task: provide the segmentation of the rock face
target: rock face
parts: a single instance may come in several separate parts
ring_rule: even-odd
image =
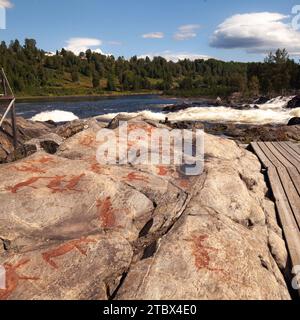
[[[299,108],[300,106],[300,95],[296,95],[298,96],[295,96],[292,100],[288,102],[287,107],[289,109],[295,108]]]
[[[99,144],[96,136],[101,126],[96,123],[65,140],[54,155],[39,151],[27,158],[0,167],[0,240],[0,264],[7,270],[7,288],[0,290],[0,299],[106,299],[116,297],[122,299],[290,299],[280,268],[286,267],[287,254],[281,232],[277,224],[273,203],[265,197],[267,190],[259,161],[253,154],[238,147],[234,142],[205,134],[205,171],[199,176],[185,176],[176,165],[139,165],[132,160],[129,164],[102,165],[96,161],[96,151]],[[134,129],[144,130],[149,136],[156,126],[167,127],[132,119],[129,123],[129,132]],[[118,128],[114,127],[119,140]]]
[[[269,248],[276,247],[271,250],[278,253],[277,260],[286,262],[286,250],[279,251],[284,247],[274,243],[282,242],[280,228],[274,227],[270,221],[275,218],[275,212],[271,202],[263,197],[267,189],[260,173],[260,165],[253,155],[236,147],[234,143],[228,141],[207,136],[207,155],[206,173],[195,187],[196,191],[181,218],[170,232],[160,240],[157,250],[153,256],[138,262],[132,266],[124,283],[118,293],[118,299],[273,299],[289,299],[289,294],[282,276]],[[274,242],[270,240],[271,236],[275,238]]]

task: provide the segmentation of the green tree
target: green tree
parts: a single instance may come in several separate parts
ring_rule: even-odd
[[[98,73],[94,73],[93,75],[92,82],[93,88],[98,88],[100,85],[100,78]]]
[[[116,85],[114,76],[110,74],[108,77],[107,81],[107,85],[106,89],[109,91],[116,91]]]
[[[79,82],[79,74],[77,70],[75,69],[73,69],[71,73],[71,76],[72,82],[76,83],[74,82]]]
[[[252,76],[248,83],[248,87],[250,94],[254,96],[258,96],[260,92],[260,84],[259,80],[257,76]]]

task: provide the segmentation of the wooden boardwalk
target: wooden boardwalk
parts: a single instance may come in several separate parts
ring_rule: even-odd
[[[300,147],[290,142],[260,142],[251,144],[253,149],[261,161],[264,167],[267,171],[270,183],[276,203],[277,209],[284,233],[291,258],[292,266],[300,266]]]

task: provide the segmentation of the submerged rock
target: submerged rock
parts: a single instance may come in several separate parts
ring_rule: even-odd
[[[253,102],[255,103],[253,104],[259,105],[267,103],[270,99],[269,97],[262,96]]]
[[[300,125],[300,117],[295,117],[291,119],[290,119],[288,123],[288,126]]]
[[[288,109],[299,108],[300,108],[300,95],[295,96],[292,100],[291,100],[288,102],[287,107]]]
[[[192,105],[184,103],[183,104],[179,104],[168,106],[162,109],[164,110],[161,111],[166,112],[177,112],[183,110],[185,110],[192,107]]]

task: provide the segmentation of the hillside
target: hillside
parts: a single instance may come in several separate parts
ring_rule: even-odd
[[[194,96],[227,96],[234,92],[241,92],[244,96],[263,94],[281,94],[291,92],[300,89],[300,64],[289,58],[287,50],[279,50],[274,54],[270,53],[263,63],[250,63],[226,62],[213,59],[205,60],[183,60],[176,62],[168,61],[161,57],[140,59],[135,56],[128,60],[123,57],[106,56],[88,50],[77,55],[63,49],[54,54],[46,52],[38,48],[35,39],[26,39],[23,46],[18,40],[13,41],[8,45],[3,41],[0,45],[0,66],[4,68],[16,94],[20,96],[46,96],[79,95],[124,94],[132,92],[149,92],[158,90],[171,95]]]

